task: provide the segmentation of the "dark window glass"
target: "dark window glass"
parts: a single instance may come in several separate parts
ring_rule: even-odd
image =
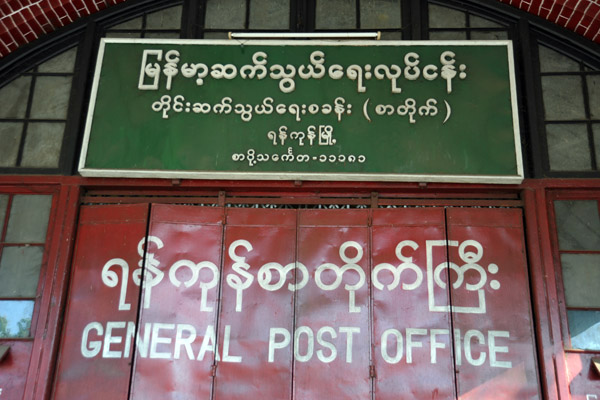
[[[72,48],[42,63],[0,88],[0,144],[0,167],[19,167],[57,169],[59,165],[70,101],[74,67],[77,49]]]
[[[554,204],[560,260],[562,269],[562,278],[571,347],[575,349],[590,350],[600,350],[600,226],[599,205],[597,199],[586,199],[584,200],[555,200]]]
[[[30,331],[35,303],[38,293],[40,273],[42,266],[52,200],[52,195],[22,195],[0,194],[0,338],[23,338],[32,336]]]
[[[566,56],[553,49],[540,45],[539,52],[543,106],[543,116],[548,153],[549,169],[554,172],[591,171],[598,171],[597,151],[599,144],[596,137],[597,124],[600,120],[600,72],[586,66],[580,61]]]

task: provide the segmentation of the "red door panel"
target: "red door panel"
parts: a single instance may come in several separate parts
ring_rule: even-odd
[[[447,291],[433,286],[431,270],[446,262],[445,236],[446,238],[444,208],[401,208],[401,209],[373,210],[372,244],[373,286],[373,336],[374,340],[373,355],[376,376],[374,380],[375,399],[453,399],[455,395],[450,316],[447,307],[449,299]],[[439,273],[445,279],[445,268]]]
[[[449,208],[447,214],[449,245],[450,295],[453,312],[453,323],[455,332],[457,384],[459,398],[464,400],[499,399],[535,399],[540,398],[535,355],[526,258],[525,253],[521,209],[461,209]]]
[[[29,341],[6,341],[0,340],[0,345],[8,345],[10,348],[9,352],[0,364],[0,399],[5,398],[21,399],[23,396],[27,375],[33,342]]]
[[[294,352],[294,399],[366,399],[371,397],[371,384],[369,375],[370,355],[370,306],[369,295],[370,279],[368,221],[368,210],[299,210],[299,221],[297,249],[299,262],[306,266],[310,278],[305,286],[296,293],[295,331],[293,336]]]
[[[221,359],[217,363],[214,398],[222,400],[245,399],[290,399],[292,376],[292,355],[290,334],[293,330],[293,303],[295,287],[303,278],[296,274],[296,255],[295,251],[296,231],[296,211],[277,209],[232,209],[227,209],[227,224],[225,229],[223,274],[221,288],[222,296],[218,327],[218,351]]]
[[[79,225],[72,268],[73,272],[70,285],[54,398],[59,399],[126,399],[129,391],[133,338],[138,305],[139,288],[133,280],[139,270],[141,257],[138,251],[138,245],[144,238],[146,232],[148,205],[143,205],[107,206],[81,206]]]
[[[423,399],[539,399],[521,211],[517,209],[435,208],[303,210],[205,207],[154,204],[149,218],[147,205],[109,206],[82,206],[56,381],[55,399],[133,398],[138,399]]]
[[[214,351],[206,351],[206,345],[215,341],[221,261],[223,208],[213,207],[154,205],[152,209],[146,251],[146,278],[143,283],[140,309],[138,341],[132,387],[132,399],[210,399],[212,384],[211,371],[215,356]]]
[[[570,400],[597,400],[600,396],[600,377],[594,365],[594,360],[598,357],[597,353],[574,353],[570,352],[566,354],[566,362],[569,375],[569,387],[571,396]]]

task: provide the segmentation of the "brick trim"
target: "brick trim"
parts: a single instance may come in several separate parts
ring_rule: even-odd
[[[0,2],[0,58],[4,57],[22,45],[28,43],[49,32],[73,22],[78,19],[127,0],[5,0]],[[571,30],[595,42],[600,44],[600,0],[497,0],[541,17],[553,23]]]

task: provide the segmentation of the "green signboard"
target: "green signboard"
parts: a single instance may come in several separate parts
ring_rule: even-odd
[[[414,181],[517,183],[523,178],[517,115],[511,42],[505,41],[448,41],[444,42],[356,41],[141,40],[103,39],[100,47],[79,172],[85,176],[157,177],[174,178]]]

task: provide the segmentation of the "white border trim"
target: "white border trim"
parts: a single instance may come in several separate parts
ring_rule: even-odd
[[[78,168],[79,173],[83,176],[89,176],[84,174],[88,147],[92,124],[92,119],[94,112],[97,95],[101,69],[104,53],[106,40],[102,39],[99,45],[98,55],[94,75],[92,90],[90,96],[89,106],[87,115],[81,152],[80,160]]]
[[[193,179],[286,180],[363,181],[400,182],[479,183],[500,184],[520,184],[524,178],[518,111],[515,70],[512,41],[508,40],[472,41],[463,40],[451,41],[388,41],[354,40],[350,42],[343,40],[242,40],[234,39],[230,40],[142,39],[102,38],[100,43],[85,128],[80,160],[78,170],[81,175],[85,177],[148,178]],[[507,50],[513,121],[513,128],[517,171],[517,175],[452,175],[351,173],[239,172],[159,170],[97,169],[85,167],[92,122],[104,53],[106,43],[176,44],[181,45],[212,45],[275,46],[331,45],[356,46],[380,46],[405,47],[418,45],[437,46],[506,46]]]
[[[524,178],[508,175],[436,175],[414,174],[397,174],[333,173],[300,173],[256,172],[216,172],[175,170],[171,171],[163,170],[142,170],[124,169],[120,170],[114,169],[90,169],[80,170],[81,175],[87,177],[148,178],[188,179],[255,180],[296,180],[319,181],[362,181],[401,182],[436,182],[469,183],[512,184],[520,184]]]
[[[522,149],[520,137],[520,130],[518,114],[518,104],[515,73],[514,56],[512,41],[507,41],[507,53],[509,78],[513,121],[513,128],[515,149],[515,153],[517,168],[517,174],[523,181],[524,175],[522,153]]]

